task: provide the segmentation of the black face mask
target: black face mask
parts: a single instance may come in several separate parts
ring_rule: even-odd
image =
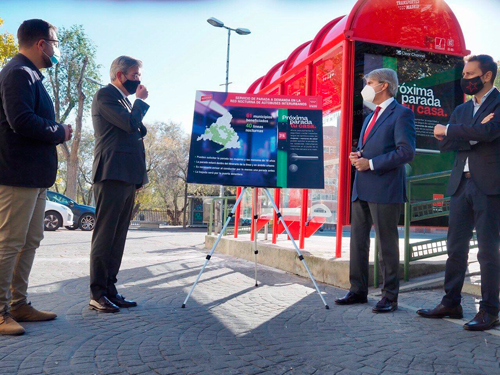
[[[468,79],[462,78],[461,81],[461,87],[464,93],[468,95],[474,95],[481,91],[483,89],[484,85],[484,84],[481,80],[482,75],[474,78]]]
[[[131,94],[135,94],[138,87],[140,85],[141,81],[134,81],[128,80],[123,83],[122,84],[125,89]]]

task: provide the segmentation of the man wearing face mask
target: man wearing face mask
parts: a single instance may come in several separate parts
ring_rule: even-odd
[[[56,145],[70,139],[72,133],[71,126],[57,123],[52,101],[43,84],[43,76],[39,69],[52,67],[58,61],[59,55],[56,28],[48,22],[37,19],[23,21],[18,30],[19,53],[10,60],[0,72],[0,334],[9,335],[19,335],[25,333],[24,328],[17,322],[51,320],[57,318],[55,313],[35,310],[27,299],[28,281],[36,250],[43,238],[46,189],[54,184],[57,171],[57,156]]]
[[[440,151],[456,151],[455,161],[449,181],[447,193],[451,197],[450,204],[449,227],[447,238],[448,259],[446,264],[445,281],[445,295],[439,305],[433,309],[421,309],[416,312],[425,318],[462,318],[461,293],[466,272],[470,240],[476,228],[479,252],[478,257],[481,273],[481,287],[482,299],[477,315],[470,321],[464,325],[464,329],[478,331],[487,330],[499,324],[498,314],[499,304],[500,258],[499,250],[500,244],[500,93],[493,85],[498,69],[497,65],[491,56],[484,55],[466,57],[461,84],[464,94],[473,95],[472,99],[457,107],[451,116],[449,125],[435,125],[434,134],[440,142]]]
[[[147,130],[142,121],[149,107],[144,101],[148,96],[148,91],[140,82],[142,62],[129,56],[120,56],[111,63],[110,71],[111,83],[101,89],[95,94],[92,105],[92,117],[95,135],[95,144],[93,170],[94,193],[96,201],[96,224],[93,232],[91,254],[90,279],[91,300],[89,305],[91,309],[107,313],[118,312],[120,307],[125,308],[137,306],[136,302],[127,299],[117,291],[115,286],[122,258],[135,199],[135,192],[147,182],[145,155],[143,140]],[[136,99],[133,105],[127,97],[135,93]]]
[[[399,276],[399,238],[397,225],[400,219],[401,205],[406,201],[405,180],[405,164],[413,159],[415,152],[415,136],[414,116],[412,111],[396,102],[395,97],[398,86],[398,79],[395,71],[383,68],[375,70],[365,75],[366,85],[361,93],[365,103],[376,106],[374,112],[366,118],[362,128],[357,150],[349,155],[351,163],[356,169],[352,195],[350,258],[350,290],[344,297],[334,301],[339,305],[347,305],[367,302],[369,262],[370,232],[373,223],[379,244],[380,252],[380,264],[383,278],[382,298],[371,311],[375,313],[385,313],[394,311],[398,308]]]

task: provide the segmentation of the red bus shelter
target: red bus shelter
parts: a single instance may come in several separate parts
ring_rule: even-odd
[[[356,144],[364,118],[370,110],[364,106],[360,93],[363,87],[363,75],[376,68],[387,67],[397,70],[401,88],[396,99],[415,112],[417,136],[417,156],[411,166],[414,175],[446,169],[451,161],[438,153],[436,142],[431,134],[435,123],[446,123],[454,107],[463,101],[464,97],[459,86],[464,57],[468,53],[460,26],[450,7],[443,0],[359,0],[348,15],[335,18],[324,26],[313,39],[300,45],[284,60],[276,64],[263,76],[259,78],[248,88],[247,93],[257,93],[275,95],[302,95],[323,96],[323,114],[325,161],[325,195],[334,199],[327,200],[334,212],[337,231],[336,256],[341,257],[342,226],[349,224],[351,183],[351,168],[348,158],[351,147]],[[303,190],[302,195],[300,222],[300,245],[303,249],[307,223],[309,191]],[[273,242],[276,242],[277,226],[274,225]],[[278,188],[274,198],[279,202],[280,193]],[[240,217],[237,210],[236,223]]]

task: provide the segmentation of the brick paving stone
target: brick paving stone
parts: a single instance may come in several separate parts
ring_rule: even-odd
[[[373,368],[371,367],[363,367],[358,370],[359,371],[363,374],[373,374],[377,375],[383,372],[381,371],[383,370]]]
[[[410,369],[407,374],[412,375],[434,375],[437,374],[433,371],[429,372],[420,370],[414,370]],[[440,375],[442,375],[441,373]]]
[[[337,375],[359,375],[359,373],[358,371],[354,371],[349,369],[344,369],[340,371],[335,373]]]
[[[245,374],[247,374],[251,375],[264,373],[264,370],[258,367],[251,365],[247,366],[245,366],[238,369],[240,371]]]
[[[386,365],[386,363],[375,358],[368,360],[364,360],[359,363],[365,366],[365,367],[369,367],[374,369],[383,370]]]
[[[459,369],[455,366],[447,365],[436,365],[435,363],[434,368],[435,372],[439,373],[443,373],[458,374],[460,373]]]
[[[156,367],[155,372],[161,375],[171,375],[178,374],[178,370],[173,368],[163,368],[157,369]]]
[[[370,312],[377,299],[370,299],[368,305],[336,306],[332,301],[346,292],[331,286],[319,284],[331,309],[325,310],[309,279],[305,279],[263,266],[258,267],[259,288],[253,287],[254,263],[215,253],[185,309],[180,308],[205,259],[204,233],[169,229],[164,231],[130,230],[118,284],[120,292],[139,303],[137,308],[124,309],[116,314],[99,314],[88,309],[88,277],[91,233],[63,230],[47,233],[37,254],[30,280],[30,299],[36,308],[54,310],[59,316],[53,322],[23,323],[28,333],[19,337],[0,336],[0,374],[36,375],[41,374],[87,375],[94,374],[159,374],[163,375],[232,374],[392,374],[500,374],[500,337],[482,332],[467,332],[458,324],[446,321],[422,319],[415,314],[417,307],[435,307],[442,297],[442,290],[432,290],[401,293],[399,301],[402,306],[396,313],[376,315]],[[463,295],[465,319],[473,318],[479,303],[472,297]]]

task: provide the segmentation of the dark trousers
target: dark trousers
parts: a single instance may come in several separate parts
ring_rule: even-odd
[[[442,300],[442,304],[449,307],[458,306],[461,302],[461,293],[467,268],[469,245],[475,226],[476,230],[479,250],[478,259],[480,265],[482,301],[480,303],[480,308],[493,315],[497,316],[499,304],[500,256],[499,252],[500,242],[500,195],[485,195],[477,187],[473,180],[463,177],[456,193],[451,197],[450,204],[449,227],[447,239],[448,260],[446,264],[445,281],[445,295]]]
[[[90,280],[91,298],[97,300],[103,296],[115,297],[117,293],[115,285],[121,263],[135,198],[136,185],[119,181],[106,180],[94,184],[94,193],[96,201],[96,224],[93,232],[90,259]]]
[[[358,199],[352,203],[351,220],[350,265],[350,280],[351,286],[350,291],[362,295],[367,295],[368,291],[369,260],[370,232],[372,225],[374,225],[377,239],[380,251],[379,256],[380,267],[383,278],[382,296],[386,297],[393,301],[397,300],[399,289],[399,237],[397,225],[399,221],[401,212],[401,204],[383,204],[366,202]]]

